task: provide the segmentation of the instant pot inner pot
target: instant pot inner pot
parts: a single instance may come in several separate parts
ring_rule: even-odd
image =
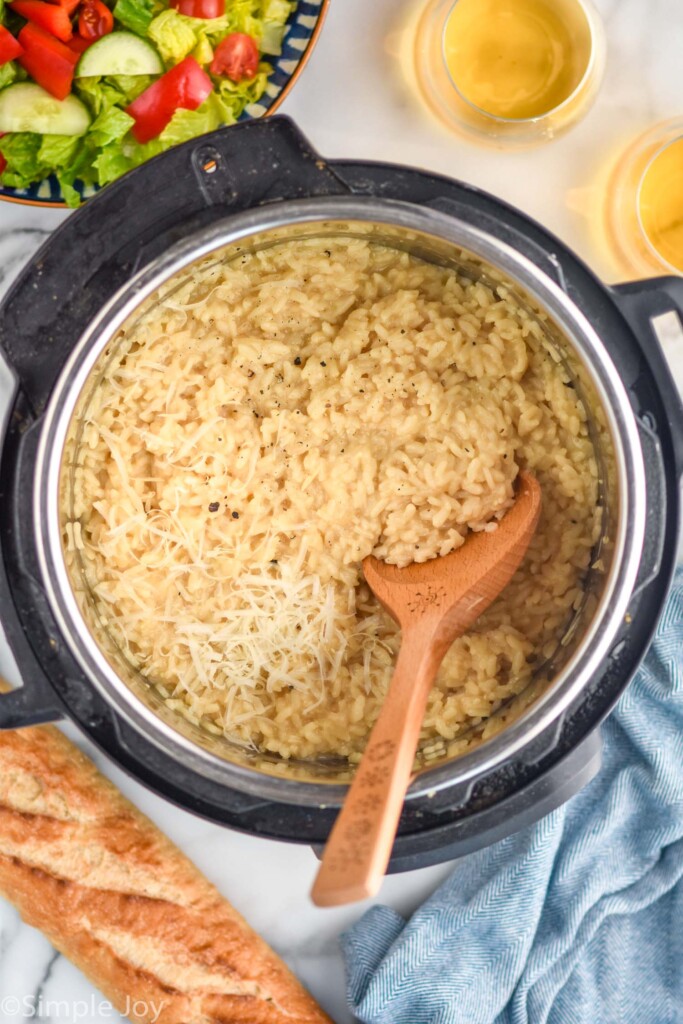
[[[581,645],[610,576],[614,540],[617,535],[618,506],[614,446],[606,416],[589,371],[567,335],[546,311],[540,310],[522,286],[505,277],[494,265],[437,237],[391,225],[362,222],[325,222],[296,224],[263,231],[223,246],[173,273],[129,314],[124,324],[90,339],[100,352],[85,382],[63,396],[69,417],[68,435],[61,456],[59,517],[62,539],[66,544],[66,528],[74,519],[74,470],[85,422],[100,383],[120,357],[125,334],[142,318],[153,317],[156,303],[173,295],[198,268],[239,259],[246,253],[295,239],[325,236],[358,237],[402,249],[422,259],[450,267],[473,280],[481,280],[494,289],[506,289],[541,323],[551,357],[564,364],[586,410],[598,466],[602,527],[586,577],[583,599],[570,618],[552,656],[538,667],[529,686],[498,709],[495,716],[496,732],[519,719],[538,698],[552,693],[553,685],[563,673],[571,672],[571,660]],[[118,692],[119,701],[134,701],[153,732],[159,722],[211,757],[245,769],[298,781],[338,783],[349,780],[353,769],[346,760],[329,758],[312,761],[288,761],[237,745],[208,726],[193,723],[169,708],[155,687],[134,668],[107,630],[107,611],[95,597],[87,583],[77,548],[68,570],[63,549],[60,553],[59,585],[66,590],[78,613],[68,639],[77,652],[87,650],[100,669],[96,684]],[[428,762],[422,752],[421,789],[428,790],[434,769],[456,759],[450,754],[446,740],[439,744],[430,739]],[[479,738],[484,724],[469,728],[473,737]]]

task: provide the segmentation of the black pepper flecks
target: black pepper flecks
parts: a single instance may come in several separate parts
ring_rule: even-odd
[[[231,514],[233,519],[239,519],[239,514],[237,511],[233,511]]]
[[[208,506],[208,511],[212,513],[213,513],[218,511],[220,507],[220,503],[217,501],[213,501],[215,502],[211,502]]]
[[[302,361],[300,356],[296,356],[294,360],[294,365],[299,366],[300,366]]]
[[[320,363],[321,367],[326,367],[326,365],[327,365],[325,361],[321,361]]]

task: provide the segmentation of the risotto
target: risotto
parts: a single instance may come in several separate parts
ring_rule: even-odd
[[[493,530],[511,503],[520,466],[535,473],[543,489],[542,519],[525,559],[506,591],[449,651],[434,687],[423,726],[422,750],[455,753],[494,729],[493,713],[528,686],[536,667],[552,654],[582,596],[582,583],[599,529],[598,473],[584,408],[562,364],[554,358],[540,321],[510,297],[504,285],[490,286],[369,240],[334,237],[286,242],[224,262],[208,261],[127,330],[120,351],[90,400],[82,434],[73,442],[74,500],[64,539],[72,573],[82,573],[96,601],[100,621],[122,652],[175,710],[236,742],[287,758],[358,757],[382,704],[396,658],[400,634],[363,582],[361,560],[370,553],[398,565],[435,558],[460,547],[470,530]]]

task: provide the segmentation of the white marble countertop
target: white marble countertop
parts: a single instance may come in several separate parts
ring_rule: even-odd
[[[606,76],[598,101],[585,120],[557,142],[529,151],[494,151],[449,134],[428,115],[406,87],[397,58],[402,24],[419,0],[333,0],[328,21],[309,66],[282,109],[296,120],[320,152],[329,157],[356,157],[409,163],[464,179],[501,196],[543,222],[571,246],[608,281],[620,276],[601,246],[595,216],[586,212],[599,197],[607,169],[627,141],[658,120],[683,114],[683,11],[679,0],[595,0],[606,22],[609,52]],[[221,829],[168,805],[106,763],[99,753],[89,750],[105,772],[183,848],[290,964],[339,1024],[352,1021],[345,1007],[343,968],[337,944],[338,933],[361,914],[363,906],[337,911],[317,910],[307,898],[316,863],[310,849],[250,838]],[[20,1001],[32,996],[38,1018],[60,1024],[117,1019],[78,972],[35,931],[21,923],[12,908],[0,902],[0,1024],[13,1024],[28,1017]],[[0,290],[5,288],[27,258],[68,213],[0,203]],[[441,866],[387,879],[380,897],[402,912],[410,912],[451,869]],[[0,641],[0,672],[19,682],[5,643]],[[89,744],[71,731],[86,750]]]

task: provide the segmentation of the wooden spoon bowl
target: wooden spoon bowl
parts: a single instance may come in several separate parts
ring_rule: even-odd
[[[520,472],[517,499],[494,530],[470,533],[462,546],[446,556],[400,568],[368,556],[363,562],[365,578],[375,595],[402,628],[401,649],[385,703],[375,725],[343,807],[328,840],[311,897],[318,906],[334,906],[370,897],[377,892],[388,864],[405,795],[410,779],[428,696],[442,660],[453,641],[465,632],[504,589],[523,559],[538,522],[541,504],[541,487],[530,473]]]

